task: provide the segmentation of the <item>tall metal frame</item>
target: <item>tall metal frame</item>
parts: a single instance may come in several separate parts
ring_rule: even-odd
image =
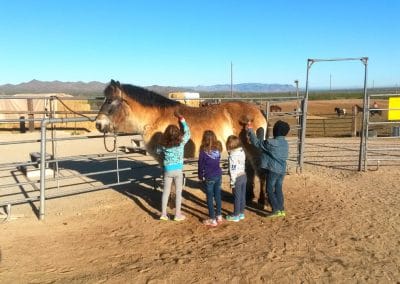
[[[366,110],[368,109],[367,98],[367,77],[368,57],[360,57],[356,58],[345,58],[323,59],[307,59],[307,70],[306,81],[305,94],[302,107],[301,133],[300,148],[300,156],[299,163],[300,171],[302,171],[304,162],[305,136],[306,138],[306,125],[308,104],[309,92],[309,75],[312,64],[319,62],[344,61],[361,61],[364,66],[364,94],[363,105],[364,109],[362,127],[360,137],[360,146],[359,157],[358,170],[361,171],[362,165],[362,161],[364,161],[364,169],[365,171],[366,149],[367,145],[366,144],[367,130],[366,126],[368,122],[368,113]]]

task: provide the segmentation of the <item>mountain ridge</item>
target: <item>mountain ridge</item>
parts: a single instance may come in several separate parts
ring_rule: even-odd
[[[84,81],[70,82],[64,82],[56,80],[52,81],[42,81],[34,79],[31,81],[13,85],[14,84],[8,84],[0,85],[0,94],[5,95],[10,95],[20,93],[68,93],[74,95],[78,95],[101,94],[108,83],[103,83],[98,81],[82,82]],[[151,86],[141,86],[143,87],[162,94],[167,94],[171,92],[189,91],[190,92],[227,92],[231,91],[231,84],[218,84],[216,85],[203,85],[178,87],[153,85]],[[295,91],[295,87],[288,84],[275,84],[253,83],[232,84],[232,91],[237,92],[251,93],[255,92],[259,93],[276,92],[286,92]]]

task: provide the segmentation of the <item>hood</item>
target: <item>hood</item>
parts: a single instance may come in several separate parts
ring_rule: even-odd
[[[220,152],[217,150],[213,150],[210,152],[206,152],[206,153],[210,158],[215,159],[219,159],[220,157]]]

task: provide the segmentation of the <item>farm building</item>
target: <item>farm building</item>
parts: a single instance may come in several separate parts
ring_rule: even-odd
[[[184,104],[195,107],[199,107],[200,105],[200,94],[196,92],[172,92],[174,93],[169,93],[168,96],[170,99],[174,99]]]
[[[74,116],[67,108],[79,113],[91,111],[91,107],[87,100],[75,100],[72,95],[61,93],[41,93],[39,94],[17,94],[0,99],[0,120],[8,119],[13,120],[24,118],[25,119],[38,119],[48,117],[52,112],[52,116],[56,118],[64,118]],[[19,123],[10,122],[9,124],[2,124],[3,128],[19,128]],[[34,127],[40,127],[40,121],[34,123]],[[92,127],[91,123],[86,123],[85,127],[88,128]],[[68,125],[57,125],[60,126],[65,127]],[[57,98],[56,101],[52,99]],[[33,121],[32,125],[29,127],[33,127]]]

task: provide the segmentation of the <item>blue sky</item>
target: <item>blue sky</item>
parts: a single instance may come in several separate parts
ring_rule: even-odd
[[[0,84],[17,84],[35,79],[46,81],[98,81],[106,83],[113,79],[140,86],[158,85],[169,86],[192,86],[230,83],[230,67],[233,62],[233,83],[265,83],[292,84],[297,78],[303,88],[305,84],[308,58],[326,58],[369,57],[368,68],[368,86],[400,86],[400,1],[394,0],[335,1],[239,0],[136,0],[127,1],[37,0],[0,0],[0,51]],[[315,63],[310,70],[310,87],[359,87],[363,85],[364,67],[360,61],[345,62],[327,62]]]

